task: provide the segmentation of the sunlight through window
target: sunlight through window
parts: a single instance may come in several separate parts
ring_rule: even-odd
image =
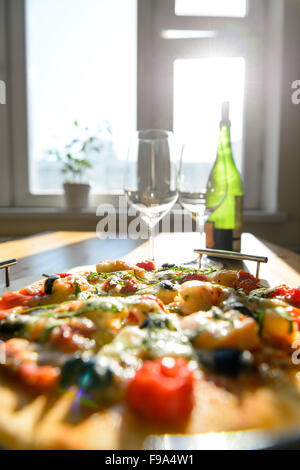
[[[174,132],[179,141],[186,144],[188,148],[191,162],[202,162],[205,170],[213,164],[216,154],[222,101],[230,101],[230,117],[232,124],[232,142],[234,155],[238,168],[241,169],[242,163],[243,108],[244,94],[245,60],[240,57],[227,58],[181,59],[174,62]]]
[[[94,189],[100,192],[119,189],[123,186],[122,173],[128,145],[128,137],[136,128],[136,60],[137,40],[136,0],[26,0],[28,114],[30,169],[30,188],[33,193],[57,191],[61,188],[62,179],[56,158],[48,154],[49,149],[62,147],[77,135],[73,125],[75,119],[84,126],[88,126],[93,133],[101,128],[102,151],[91,156],[93,163],[93,170],[90,176],[94,183]]]
[[[247,13],[247,0],[180,0],[176,0],[175,5],[175,11],[176,15],[181,16],[208,16],[231,17],[245,17]]]

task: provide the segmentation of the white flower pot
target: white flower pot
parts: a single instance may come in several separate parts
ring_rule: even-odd
[[[90,185],[81,183],[64,183],[63,188],[64,186],[65,197],[67,208],[72,210],[79,209],[83,209],[88,207],[89,201]]]

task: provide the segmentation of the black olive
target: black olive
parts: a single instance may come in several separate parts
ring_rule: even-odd
[[[140,326],[141,330],[142,329],[150,327],[151,323],[151,321],[150,317],[147,317],[142,323]]]
[[[175,267],[177,265],[173,264],[165,263],[160,266],[165,269],[170,269]]]
[[[233,377],[237,375],[243,371],[248,371],[254,370],[253,357],[249,351],[241,351],[237,349],[223,348],[224,349],[206,350],[198,350],[197,353],[199,361],[206,367],[216,373],[228,375]]]
[[[59,279],[61,278],[57,275],[50,275],[45,281],[44,286],[45,292],[47,295],[51,295],[52,294],[53,284],[55,280]]]
[[[108,365],[107,359],[103,358],[100,359],[92,358],[85,363],[83,368],[78,378],[78,384],[84,391],[91,392],[101,390],[107,387],[112,383],[114,375],[111,369]]]
[[[83,361],[83,360],[82,356],[78,353],[72,356],[66,360],[62,367],[60,381],[61,386],[64,388],[77,383],[77,377],[78,377],[82,367]]]
[[[226,310],[227,310],[231,309],[236,310],[243,314],[243,315],[253,317],[253,313],[250,309],[249,307],[248,307],[244,304],[240,302],[231,302],[233,303],[228,303],[226,306]]]
[[[88,358],[78,353],[75,354],[66,361],[62,367],[60,383],[63,388],[67,387],[71,385],[76,385],[84,391],[89,393],[101,391],[112,383],[114,375],[110,367],[106,358],[92,357]]]
[[[19,317],[15,317],[11,318],[9,317],[5,319],[0,322],[0,333],[4,334],[15,335],[19,334],[25,327],[27,323],[27,319],[24,315],[24,317],[18,316]]]
[[[140,328],[151,328],[164,329],[166,328],[172,330],[176,330],[176,328],[172,323],[169,318],[165,317],[160,317],[160,316],[156,314],[157,315],[151,315],[147,317],[141,325]]]
[[[240,304],[240,305],[232,307],[236,310],[237,310],[244,315],[247,316],[253,317],[253,312],[245,305]]]
[[[165,289],[166,290],[170,290],[170,291],[174,290],[174,287],[171,281],[167,280],[166,280],[159,282],[159,286]]]

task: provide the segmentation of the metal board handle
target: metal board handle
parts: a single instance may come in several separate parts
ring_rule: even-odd
[[[0,264],[0,269],[5,269],[5,279],[6,287],[9,287],[10,283],[10,275],[9,268],[17,263],[17,260],[15,259],[8,259],[10,260],[1,261]]]
[[[201,260],[203,255],[206,255],[225,259],[240,260],[246,260],[258,262],[257,263],[256,277],[259,277],[260,267],[260,263],[267,263],[269,258],[260,256],[245,254],[242,253],[223,250],[213,249],[194,249],[195,253],[199,254],[199,266],[201,266]]]

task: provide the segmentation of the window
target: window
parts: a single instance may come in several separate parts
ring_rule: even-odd
[[[2,90],[4,94],[0,100],[0,162],[1,166],[0,175],[0,206],[5,206],[10,204],[10,183],[8,175],[10,170],[9,165],[8,119],[9,119],[8,110],[8,105],[2,103],[7,101],[7,81],[6,58],[6,48],[5,25],[5,17],[4,2],[0,0],[0,78]]]
[[[202,0],[175,0],[175,11],[176,15],[191,16],[209,16],[232,17],[242,17],[246,16],[247,8],[247,0]]]
[[[9,24],[7,38],[10,51],[10,112],[5,118],[6,126],[11,115],[10,141],[13,165],[5,164],[2,176],[4,183],[12,176],[12,204],[19,206],[59,207],[63,205],[61,186],[62,181],[56,161],[48,150],[62,147],[85,131],[87,125],[92,133],[97,133],[102,149],[100,153],[91,153],[94,169],[91,175],[94,184],[91,204],[95,207],[100,199],[114,202],[113,196],[122,193],[124,168],[130,134],[136,129],[155,128],[174,129],[178,139],[194,148],[201,147],[201,157],[204,165],[211,165],[215,157],[221,101],[230,100],[233,146],[237,165],[245,176],[246,208],[259,209],[261,205],[260,183],[262,179],[264,105],[262,97],[265,74],[265,0],[125,0],[11,0],[7,2],[0,1],[0,9],[6,7]],[[3,52],[0,42],[0,67]],[[82,127],[72,125],[77,120]]]
[[[190,162],[201,161],[208,170],[214,161],[216,156],[216,149],[218,138],[221,105],[222,101],[230,101],[230,116],[232,123],[231,133],[232,145],[236,163],[241,172],[242,166],[242,154],[243,112],[245,62],[243,58],[228,58],[178,59],[174,61],[174,132],[179,141],[188,143]],[[203,172],[203,176],[207,176],[208,171]]]
[[[215,159],[222,101],[230,101],[230,115],[232,126],[232,136],[233,150],[237,165],[245,177],[245,206],[249,209],[257,209],[260,204],[260,192],[254,189],[260,185],[260,175],[263,118],[261,93],[263,89],[264,37],[264,2],[255,0],[206,1],[196,0],[167,0],[163,2],[154,2],[153,14],[154,36],[152,55],[155,59],[149,67],[149,60],[139,56],[147,75],[152,77],[152,102],[144,101],[143,93],[138,97],[151,116],[145,124],[152,122],[158,128],[173,128],[177,139],[188,146],[191,160],[200,159],[206,167],[211,166]],[[152,106],[151,113],[148,106]]]

